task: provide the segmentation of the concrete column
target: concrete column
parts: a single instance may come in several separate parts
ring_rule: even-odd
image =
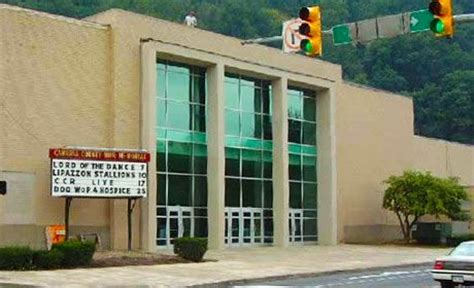
[[[288,146],[288,126],[287,81],[286,77],[272,81],[273,101],[273,120],[272,124],[273,136],[273,212],[274,234],[274,245],[280,247],[287,247],[289,242],[289,227],[288,223],[289,213],[289,174],[288,169],[289,165]]]
[[[337,245],[337,239],[338,224],[337,215],[337,191],[336,146],[336,88],[332,87],[317,94],[317,134],[318,168],[317,166],[318,180],[318,236],[319,244],[324,245]]]
[[[156,171],[156,131],[155,127],[156,103],[156,53],[155,48],[151,47],[151,43],[141,43],[141,91],[140,124],[141,148],[147,150],[151,155],[151,160],[148,166],[148,193],[147,198],[142,199],[140,203],[140,236],[141,234],[140,248],[146,252],[156,252],[156,229],[157,231],[156,214],[157,182]]]
[[[207,69],[208,91],[207,131],[208,149],[208,169],[207,173],[208,177],[208,244],[210,249],[224,249],[225,245],[225,185],[225,123],[224,110],[225,106],[224,83],[225,71],[223,63],[219,63]]]

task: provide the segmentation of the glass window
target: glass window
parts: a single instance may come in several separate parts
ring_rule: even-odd
[[[241,121],[242,125],[242,137],[253,138],[255,138],[260,139],[262,135],[262,119],[260,114],[247,113],[243,112]]]
[[[289,128],[288,135],[288,141],[292,143],[301,143],[302,126],[302,122],[294,120],[289,119],[288,124]]]
[[[225,106],[226,108],[239,110],[240,108],[239,86],[237,80],[237,83],[232,83],[226,80],[225,85],[225,97],[226,101]]]
[[[195,237],[207,237],[208,233],[207,218],[196,218],[194,221],[195,226],[194,229],[195,229],[194,234]]]
[[[182,103],[171,101],[167,101],[167,111],[168,115],[167,122],[167,127],[172,128],[184,130],[191,130],[192,119],[191,118],[191,105],[186,103]]]
[[[310,181],[315,182],[317,178],[316,163],[316,157],[310,156],[303,156],[303,169],[304,175],[303,177],[304,181]]]
[[[191,101],[191,78],[188,72],[186,73],[172,73],[170,69],[167,76],[168,84],[168,89],[166,94],[168,99],[177,100],[187,102]]]
[[[240,207],[240,180],[227,178],[225,181],[226,190],[225,199],[225,206],[230,207]]]
[[[175,206],[192,206],[192,177],[190,176],[172,175],[168,175],[169,182],[168,189],[168,205]]]
[[[313,183],[304,183],[303,186],[303,194],[304,192],[303,199],[303,208],[308,209],[316,209],[317,207],[317,185]]]
[[[290,208],[299,209],[297,208],[302,208],[302,198],[301,187],[301,183],[297,182],[290,182]]]
[[[302,100],[300,96],[298,95],[292,94],[288,94],[288,118],[295,119],[301,119],[302,117]]]
[[[295,88],[289,88],[288,93],[288,140],[290,144],[288,145],[289,157],[290,201],[290,208],[297,209],[301,209],[298,213],[303,213],[304,217],[303,226],[303,241],[317,241],[317,228],[316,224],[317,210],[317,170],[316,143],[317,139],[316,134],[316,96],[313,91]],[[295,237],[290,237],[291,241],[297,241]]]
[[[225,123],[226,129],[226,134],[229,135],[240,136],[240,112],[235,111],[231,110],[227,110],[225,111],[226,115]]]
[[[242,180],[242,184],[243,202],[242,206],[245,207],[250,207],[261,208],[262,206],[262,182],[259,180]]]
[[[316,145],[316,125],[313,123],[303,122],[303,143],[301,144],[312,145]]]
[[[194,144],[193,146],[194,158],[193,157],[194,163],[194,174],[207,174],[207,146],[205,145]]]
[[[263,215],[266,210],[271,212],[273,199],[272,178],[272,152],[273,146],[272,142],[271,95],[270,82],[237,75],[226,74],[226,99],[225,107],[226,119],[226,195],[225,206],[230,207],[247,207],[256,208],[261,210],[254,210],[255,215]],[[257,235],[261,236],[262,231],[266,238],[255,237],[253,241],[261,243],[271,243],[273,234],[272,227],[272,213],[266,219],[262,218],[254,223]],[[236,229],[231,231],[236,236],[243,232],[245,236],[250,234],[250,219],[246,218],[246,222],[233,221],[231,225],[236,225]],[[240,241],[237,237],[227,242],[234,243],[241,241],[250,244],[250,236]],[[239,231],[240,227],[244,227],[244,231]]]
[[[205,177],[200,177],[196,176],[195,178],[194,176],[194,206],[197,207],[207,207],[207,178]]]
[[[225,148],[226,157],[225,166],[225,174],[229,176],[240,176],[240,151],[239,149],[231,148]]]
[[[158,69],[157,78],[157,97],[161,98],[165,98],[166,96],[166,75],[164,69]]]
[[[304,100],[304,120],[314,122],[316,121],[316,103],[315,98],[307,97],[305,97]]]
[[[164,150],[157,153],[157,170],[161,172],[163,172],[167,170],[166,163],[166,151]],[[165,145],[162,146],[165,147]]]
[[[255,150],[246,149],[242,150],[242,177],[262,178],[262,153],[263,152]]]
[[[268,115],[272,115],[272,107],[270,91],[269,89],[264,88],[262,91],[262,111],[263,113]]]
[[[317,235],[317,223],[316,219],[304,219],[303,222],[303,226],[304,236],[313,236]]]
[[[264,181],[264,208],[273,208],[273,186],[272,181]]]
[[[205,69],[161,60],[157,65],[157,94],[158,98],[156,111],[157,143],[157,165],[158,169],[157,180],[157,215],[162,217],[158,226],[157,245],[167,245],[170,239],[166,239],[166,216],[167,206],[178,206],[194,208],[195,215],[188,214],[184,222],[185,235],[200,237],[207,237],[207,153],[206,120],[206,84]],[[194,235],[189,234],[194,230]],[[194,225],[193,229],[190,225]]]
[[[168,171],[175,173],[192,173],[192,144],[187,143],[173,142],[168,142],[169,151],[168,156]]]
[[[271,151],[264,151],[263,154],[264,173],[264,175],[263,177],[267,179],[272,179],[272,170],[273,172],[272,166],[273,168],[272,158],[273,156]]]
[[[289,156],[289,179],[294,180],[300,180],[302,179],[301,162],[301,155],[291,154]]]
[[[166,186],[167,181],[166,179],[166,175],[160,174],[159,174],[157,178],[158,186],[158,190],[157,205],[166,205]]]
[[[205,77],[194,75],[192,79],[193,79],[193,93],[192,98],[194,103],[205,104],[206,92],[206,83]]]
[[[162,100],[158,100],[157,103],[158,107],[157,108],[157,112],[156,124],[157,126],[166,127],[167,123],[166,122],[166,101]]]
[[[271,140],[272,138],[272,120],[270,116],[264,115],[263,118],[263,134],[265,140]]]

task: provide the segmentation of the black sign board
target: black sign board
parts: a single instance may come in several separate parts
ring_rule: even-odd
[[[5,195],[7,192],[7,182],[5,181],[0,181],[0,195]]]

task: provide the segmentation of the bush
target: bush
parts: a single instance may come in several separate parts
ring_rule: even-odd
[[[174,248],[174,253],[185,259],[190,260],[194,262],[198,262],[202,261],[203,257],[207,250],[207,239],[203,238],[182,237],[184,238],[179,238],[175,239]]]
[[[0,248],[0,270],[26,270],[31,269],[32,265],[33,251],[29,247],[14,246],[8,247]]]
[[[63,257],[62,266],[68,268],[83,266],[87,266],[91,263],[93,256],[95,252],[95,243],[91,241],[82,242],[78,240],[70,240],[58,244],[54,244],[52,248],[53,251],[59,251],[63,253]]]
[[[63,262],[64,255],[61,251],[57,250],[45,251],[47,250],[38,250],[40,251],[35,251],[33,254],[33,266],[37,269],[54,269],[61,268],[62,260]]]
[[[474,240],[474,234],[467,234],[463,235],[459,235],[448,237],[447,238],[447,242],[446,244],[451,247],[453,247],[457,246],[461,243],[465,241],[467,241]]]

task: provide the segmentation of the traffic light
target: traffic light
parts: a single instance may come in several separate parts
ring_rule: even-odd
[[[299,28],[299,33],[307,37],[307,38],[302,40],[300,46],[301,50],[305,52],[309,56],[320,56],[322,53],[322,36],[321,13],[319,5],[312,7],[302,7],[299,13],[299,17],[304,21]]]
[[[452,0],[431,0],[429,7],[429,11],[433,14],[434,18],[430,24],[430,30],[440,37],[452,37],[454,34],[454,30],[453,9]]]

